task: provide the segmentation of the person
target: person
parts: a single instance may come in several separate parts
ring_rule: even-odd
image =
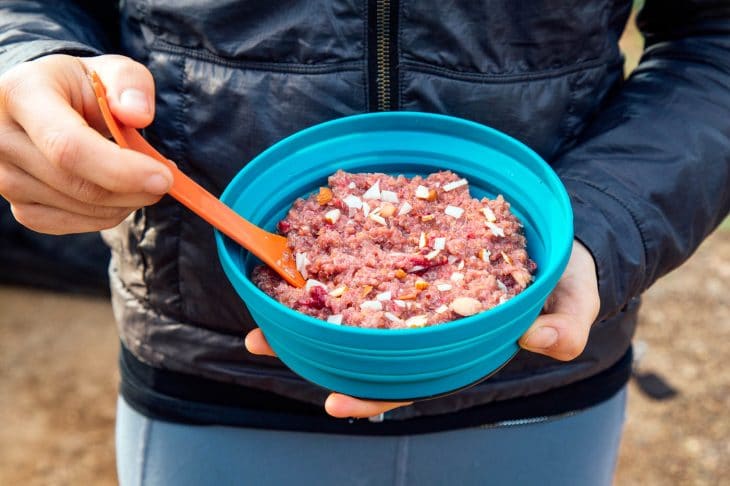
[[[335,484],[610,484],[618,450],[640,294],[660,277],[680,265],[721,221],[730,208],[730,9],[724,1],[647,0],[638,19],[648,45],[635,73],[624,81],[618,40],[632,8],[630,0],[573,2],[399,1],[344,2],[172,1],[129,0],[116,5],[109,2],[6,2],[0,6],[0,192],[10,203],[17,221],[38,232],[60,234],[102,230],[111,250],[112,301],[121,336],[121,380],[117,422],[117,465],[121,484]],[[524,349],[494,377],[455,394],[411,403],[382,403],[345,396],[303,381],[279,363],[218,267],[211,228],[167,196],[172,175],[157,162],[110,142],[86,74],[93,69],[105,83],[112,112],[122,123],[142,129],[150,142],[206,188],[219,193],[248,160],[281,138],[319,122],[366,111],[419,110],[460,116],[497,128],[527,143],[554,167],[568,190],[574,210],[575,240],[568,267],[540,316],[519,342]]]

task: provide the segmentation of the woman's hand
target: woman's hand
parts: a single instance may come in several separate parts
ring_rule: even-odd
[[[572,253],[566,269],[546,303],[542,313],[520,340],[519,344],[524,349],[549,356],[562,361],[572,360],[582,353],[586,345],[591,327],[597,317],[600,307],[600,302],[595,263],[591,254],[577,239],[573,244]]]
[[[87,72],[95,69],[106,86],[111,111],[122,123],[137,128],[146,127],[154,118],[154,84],[151,74],[144,66],[126,57],[112,55],[84,58],[61,55],[50,55],[13,67],[0,77],[0,194],[10,202],[13,214],[20,223],[35,231],[52,234],[62,234],[95,231],[115,226],[136,209],[156,202],[168,189],[172,181],[171,173],[157,161],[134,151],[122,149],[106,138],[108,132],[101,116]]]

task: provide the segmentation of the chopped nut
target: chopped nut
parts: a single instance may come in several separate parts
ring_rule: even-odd
[[[392,191],[384,190],[382,191],[381,192],[381,200],[385,202],[394,203],[399,203],[399,199],[396,193]]]
[[[393,322],[400,322],[401,320],[399,317],[394,314],[390,312],[385,312],[384,315],[387,319]]]
[[[376,296],[376,300],[381,301],[386,301],[391,300],[391,292],[389,291],[384,291],[386,292],[378,293]]]
[[[502,257],[505,262],[510,265],[513,263],[511,258],[503,251],[502,250],[501,255]]]
[[[439,291],[443,292],[451,290],[453,288],[451,284],[445,283],[440,283],[436,285],[436,287]]]
[[[333,194],[331,190],[327,187],[320,187],[319,192],[316,199],[319,205],[325,205],[333,199]]]
[[[425,255],[425,257],[427,260],[431,260],[440,254],[440,250],[434,250]]]
[[[427,222],[433,220],[435,217],[435,215],[433,214],[422,215],[421,220],[423,222]]]
[[[367,285],[362,288],[361,296],[364,298],[373,290],[373,286],[371,285]]]
[[[408,318],[405,322],[406,326],[411,327],[424,327],[428,322],[428,315],[418,315]]]
[[[305,289],[308,293],[313,287],[317,286],[322,287],[326,289],[326,285],[319,281],[314,279],[307,279],[305,285]]]
[[[454,282],[456,282],[460,281],[464,279],[464,275],[462,273],[458,272],[453,272],[450,277],[450,280]]]
[[[329,295],[333,297],[339,297],[343,295],[347,288],[345,285],[340,285],[340,286],[336,288],[329,292]]]
[[[339,209],[335,208],[325,213],[324,218],[326,222],[330,224],[334,224],[339,220],[341,213]]]
[[[426,245],[426,237],[424,232],[421,232],[419,238],[419,242],[418,244],[419,248],[424,248]]]
[[[464,316],[468,316],[476,314],[482,310],[482,305],[480,301],[471,297],[456,297],[451,303],[449,307],[454,312],[459,315]]]
[[[380,311],[383,309],[382,303],[380,301],[374,300],[369,300],[367,301],[363,301],[360,305],[361,310],[365,310]]]
[[[406,201],[404,201],[400,208],[398,212],[398,216],[401,216],[409,213],[412,209],[412,205],[410,204]]]
[[[448,311],[449,309],[449,307],[445,305],[442,305],[435,309],[435,313],[442,314]]]
[[[429,189],[423,185],[419,185],[416,189],[414,194],[416,198],[421,199],[427,200],[429,196]]]
[[[420,279],[419,279],[415,282],[414,286],[415,284],[416,289],[421,290],[425,290],[427,287],[428,289],[429,284],[427,281]]]
[[[366,200],[369,199],[374,199],[378,200],[381,198],[381,194],[379,184],[379,179],[362,195],[362,199]]]
[[[459,207],[450,205],[446,207],[444,211],[446,215],[454,217],[455,219],[459,219],[463,214],[465,210]]]
[[[496,216],[491,209],[487,206],[486,206],[482,208],[482,212],[489,223],[490,222],[495,222],[496,220]]]
[[[479,259],[480,259],[484,262],[489,262],[490,256],[491,256],[491,252],[490,251],[483,248],[479,250],[478,255]]]
[[[503,228],[502,228],[491,222],[486,222],[486,226],[490,229],[493,235],[499,237],[504,237],[505,235]]]
[[[387,226],[387,223],[385,219],[380,215],[374,212],[373,212],[369,214],[369,218],[374,221],[384,226]]]
[[[399,279],[402,279],[406,277],[407,275],[407,273],[402,269],[400,268],[395,271],[394,276]]]
[[[380,216],[385,217],[390,217],[394,214],[396,209],[394,205],[389,203],[385,203],[380,209],[380,213],[379,211]]]
[[[433,248],[436,250],[444,250],[446,246],[446,238],[444,237],[439,237],[434,239],[434,243]]]
[[[512,276],[517,283],[523,287],[527,287],[531,282],[533,278],[531,274],[523,270],[518,270],[520,271],[515,271],[511,272]]]

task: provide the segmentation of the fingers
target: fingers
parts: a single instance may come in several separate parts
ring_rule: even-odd
[[[150,124],[154,117],[154,110],[155,90],[153,77],[145,66],[122,56],[107,56],[78,58],[88,71],[97,71],[106,89],[108,102],[112,113],[119,121],[128,126],[142,128]]]
[[[56,235],[75,233],[91,232],[111,228],[120,223],[125,217],[101,218],[87,216],[69,212],[55,207],[44,206],[40,204],[24,204],[11,204],[11,212],[17,221],[31,230],[47,234]]]
[[[275,353],[268,343],[262,331],[258,327],[248,333],[244,342],[246,349],[253,354],[276,357]]]
[[[124,150],[106,139],[90,126],[77,109],[86,104],[79,101],[91,88],[79,64],[73,61],[76,71],[63,76],[56,71],[48,71],[53,81],[37,74],[44,66],[26,66],[9,79],[4,79],[0,93],[0,104],[7,115],[22,128],[46,160],[54,167],[95,184],[110,192],[123,193],[135,193],[144,192],[157,195],[165,194],[173,180],[171,174],[163,165],[148,157],[129,150]],[[75,86],[66,79],[75,75],[78,79]],[[45,69],[63,69],[54,65]],[[59,62],[57,58],[47,62]]]
[[[409,405],[413,402],[387,402],[363,400],[337,393],[331,393],[328,397],[325,403],[325,409],[327,413],[336,418],[347,418],[351,417],[358,418],[363,418],[372,417],[396,408],[403,406]]]
[[[519,345],[527,350],[552,357],[564,361],[572,360],[582,353],[586,345],[592,325],[598,315],[600,304],[595,264],[591,255],[585,247],[576,241],[567,268],[546,304],[545,313],[540,316],[520,340]]]

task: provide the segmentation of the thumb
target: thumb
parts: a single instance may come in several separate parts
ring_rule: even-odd
[[[87,69],[96,71],[101,79],[106,89],[108,102],[112,113],[122,124],[136,128],[143,128],[150,124],[154,117],[154,107],[155,91],[153,78],[149,70],[143,65],[127,57],[116,55],[105,55],[101,56],[80,59]]]
[[[562,361],[571,361],[580,355],[586,346],[592,322],[590,319],[582,319],[576,315],[564,313],[542,314],[534,323],[530,329],[520,340],[520,346],[530,351],[549,356]]]

